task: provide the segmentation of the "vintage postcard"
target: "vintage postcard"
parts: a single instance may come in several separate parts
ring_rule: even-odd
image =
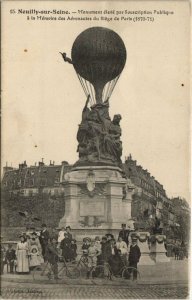
[[[190,231],[190,73],[190,3],[186,1],[1,1],[2,114],[1,231],[1,298],[7,299],[185,299],[190,297],[189,281]]]

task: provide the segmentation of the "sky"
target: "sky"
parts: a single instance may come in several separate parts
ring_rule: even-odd
[[[3,4],[2,13],[2,166],[7,163],[15,167],[26,159],[28,165],[32,165],[44,158],[45,163],[49,164],[50,159],[59,165],[64,159],[73,165],[78,159],[76,135],[81,118],[81,114],[86,98],[72,65],[63,62],[59,52],[66,52],[70,58],[71,48],[76,37],[84,30],[93,26],[103,26],[114,30],[120,35],[124,42],[127,52],[127,62],[110,99],[110,113],[111,117],[118,112],[123,116],[121,121],[123,150],[122,160],[131,153],[133,158],[153,175],[165,188],[169,197],[180,196],[186,198],[189,202],[189,182],[190,178],[189,141],[189,110],[189,4],[184,1],[155,2],[151,1],[105,2],[74,2],[26,1],[9,2]],[[10,9],[28,9],[59,9],[72,11],[80,9],[93,10],[161,10],[174,11],[173,15],[154,15],[154,22],[104,21],[49,21],[27,20],[27,14],[11,14]]]

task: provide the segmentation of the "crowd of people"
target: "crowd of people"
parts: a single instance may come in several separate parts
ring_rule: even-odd
[[[170,257],[174,257],[176,261],[177,260],[183,260],[184,258],[188,258],[188,245],[182,241],[180,241],[176,240],[171,243],[165,243],[165,247],[167,251],[167,256]]]
[[[15,250],[12,244],[8,244],[8,249],[6,250],[1,247],[1,272],[2,274],[6,263],[7,267],[7,271],[11,273],[27,274],[37,266],[39,266],[44,262],[48,261],[52,267],[54,274],[58,274],[58,261],[64,258],[66,262],[75,263],[77,255],[77,245],[75,240],[72,235],[70,226],[61,229],[57,235],[51,236],[47,228],[46,224],[42,224],[42,230],[39,232],[35,232],[30,233],[26,232],[20,235],[20,240],[17,244]],[[104,262],[109,263],[113,273],[117,274],[122,267],[128,264],[136,268],[141,254],[137,242],[137,238],[133,237],[129,251],[128,252],[129,240],[129,232],[126,228],[126,224],[122,224],[122,229],[119,233],[117,242],[111,232],[101,238],[97,236],[92,240],[88,237],[83,238],[81,249],[84,256],[89,258],[89,270],[87,274],[88,278],[91,271],[94,266],[104,264]],[[137,275],[136,272],[134,275],[136,280]]]
[[[3,272],[5,263],[7,266],[7,271],[11,273],[16,272],[22,274],[27,274],[37,266],[39,266],[44,262],[48,261],[52,267],[54,274],[58,274],[58,261],[64,258],[66,262],[75,263],[77,255],[77,245],[75,240],[72,235],[70,226],[61,228],[57,235],[51,236],[47,228],[46,224],[42,224],[42,229],[40,232],[24,233],[20,235],[20,241],[18,242],[15,250],[10,243],[7,250],[1,248],[3,260],[1,263],[1,273]],[[117,242],[111,232],[101,238],[97,236],[92,240],[88,237],[83,238],[82,245],[81,244],[82,255],[89,258],[89,270],[86,277],[89,277],[91,271],[94,266],[104,264],[105,262],[109,263],[113,274],[118,274],[119,271],[123,266],[128,264],[136,268],[141,254],[137,242],[137,238],[133,236],[130,247],[128,249],[129,243],[129,230],[126,229],[126,224],[122,224],[122,229],[119,233]],[[138,278],[136,273],[134,274],[134,279]]]

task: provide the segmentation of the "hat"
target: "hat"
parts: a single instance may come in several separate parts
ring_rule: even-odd
[[[135,236],[134,235],[131,239],[133,240],[131,241],[137,241],[137,237]]]
[[[114,238],[114,236],[110,233],[108,233],[104,236]]]
[[[100,237],[98,236],[96,236],[95,239],[95,241],[100,241]]]
[[[104,236],[103,235],[102,240],[107,240],[107,238],[108,237]]]
[[[66,230],[67,228],[71,229],[71,227],[70,226],[66,226]]]
[[[86,241],[91,242],[91,238],[87,237],[86,237],[82,240]]]

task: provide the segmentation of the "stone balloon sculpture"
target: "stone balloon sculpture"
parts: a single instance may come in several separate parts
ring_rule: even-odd
[[[121,167],[122,143],[120,139],[121,135],[120,120],[121,122],[121,115],[115,114],[112,121],[109,115],[109,100],[114,88],[125,65],[126,59],[126,48],[120,36],[114,31],[107,28],[99,27],[93,27],[87,29],[77,36],[73,44],[71,53],[72,59],[68,58],[65,53],[61,53],[64,60],[72,64],[76,72],[83,89],[87,97],[86,103],[82,113],[82,120],[77,133],[79,159],[76,163],[76,166],[87,166],[89,165],[100,166],[104,165]]]

